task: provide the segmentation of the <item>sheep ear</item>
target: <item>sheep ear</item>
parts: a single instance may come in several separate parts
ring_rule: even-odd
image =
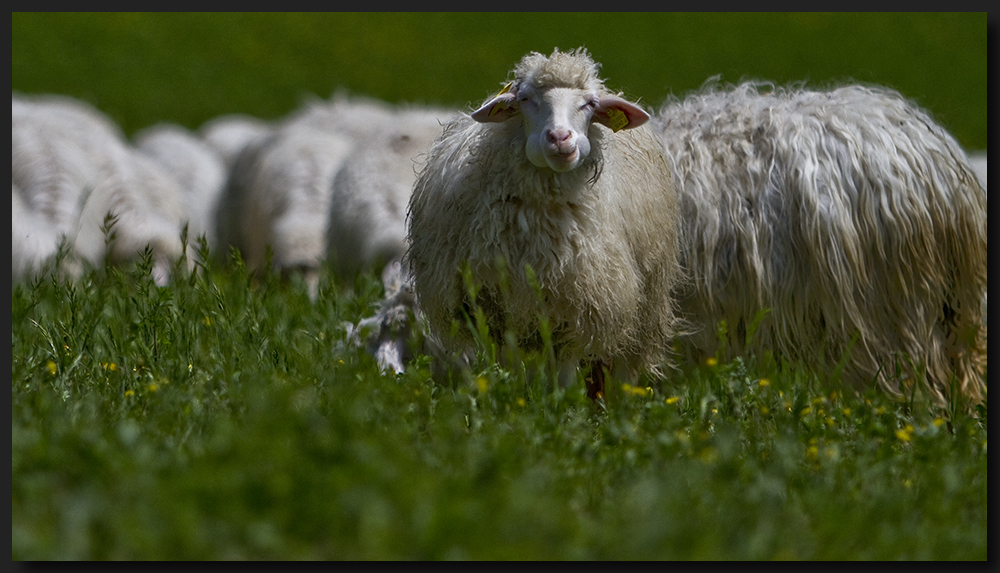
[[[616,132],[623,129],[631,129],[640,126],[650,119],[650,115],[636,104],[615,96],[605,96],[600,98],[592,119]]]
[[[519,113],[519,109],[516,105],[515,94],[508,92],[496,95],[477,110],[470,115],[476,121],[481,123],[502,122],[507,120],[515,116]]]

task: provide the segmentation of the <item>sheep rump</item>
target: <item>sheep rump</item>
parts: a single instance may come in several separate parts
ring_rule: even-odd
[[[725,348],[727,356],[772,351],[778,360],[833,366],[849,355],[841,379],[857,388],[876,383],[893,396],[910,395],[920,384],[937,404],[947,404],[954,388],[963,399],[975,402],[985,398],[986,326],[982,322],[987,281],[986,196],[958,143],[925,113],[892,90],[851,85],[823,93],[747,82],[726,91],[712,85],[682,100],[669,101],[655,118],[682,200],[682,264],[690,278],[678,292],[678,303],[688,321],[703,328],[685,339],[686,353],[714,354],[720,342],[715,326],[726,321]],[[746,340],[756,318],[766,310],[750,340]]]

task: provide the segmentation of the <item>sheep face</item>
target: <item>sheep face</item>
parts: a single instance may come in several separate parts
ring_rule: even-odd
[[[571,171],[583,163],[590,154],[591,145],[588,133],[592,123],[599,123],[616,131],[638,127],[651,117],[636,104],[615,96],[601,95],[594,91],[567,87],[543,87],[523,83],[511,91],[507,88],[472,114],[473,119],[482,123],[502,122],[519,117],[525,130],[525,153],[531,163],[540,168],[547,168],[557,172]]]

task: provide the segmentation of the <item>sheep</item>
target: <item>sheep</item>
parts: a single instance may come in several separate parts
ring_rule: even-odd
[[[725,90],[713,83],[684,98],[670,98],[654,117],[681,199],[681,262],[687,276],[675,296],[684,318],[701,329],[678,340],[682,353],[691,358],[771,353],[778,363],[826,366],[848,387],[861,388],[874,383],[893,396],[913,396],[921,384],[935,404],[946,405],[950,399],[985,400],[986,327],[981,322],[987,283],[986,194],[956,141],[925,112],[888,88],[850,85],[822,92],[749,81]]]
[[[182,126],[168,123],[159,123],[140,130],[132,138],[137,149],[162,165],[177,181],[182,189],[189,227],[188,234],[194,238],[205,236],[208,245],[213,252],[217,247],[214,224],[216,207],[227,180],[227,168],[221,154],[204,140]]]
[[[60,96],[14,96],[12,100],[12,184],[22,197],[25,206],[48,225],[57,241],[67,241],[72,255],[65,269],[70,276],[78,276],[84,263],[98,265],[108,257],[113,264],[137,257],[148,246],[152,248],[154,259],[153,275],[159,284],[166,284],[172,264],[184,253],[181,240],[184,212],[180,189],[170,176],[151,160],[142,156],[127,143],[117,126],[99,111],[83,102]],[[114,240],[107,245],[105,231],[108,215],[114,218]]]
[[[442,130],[442,122],[458,112],[444,109],[411,107],[399,110],[388,125],[372,134],[368,140],[358,144],[345,161],[334,179],[327,231],[327,258],[336,274],[349,281],[359,272],[399,261],[406,249],[406,210],[416,174],[416,164]]]
[[[332,179],[352,147],[352,140],[343,134],[295,124],[278,128],[271,135],[251,143],[237,156],[218,207],[216,226],[220,245],[230,245],[239,249],[247,268],[254,272],[263,272],[268,247],[272,252],[272,266],[286,274],[297,272],[303,275],[313,300],[317,294],[320,267],[325,259],[325,237]]]
[[[659,142],[644,124],[651,117],[638,105],[608,91],[598,73],[598,66],[584,47],[569,52],[529,53],[515,66],[511,83],[471,114],[464,113],[448,124],[433,146],[413,188],[408,213],[409,248],[404,258],[411,271],[419,309],[427,321],[431,336],[449,353],[467,352],[474,339],[462,329],[451,337],[452,321],[462,321],[476,303],[482,308],[492,339],[510,340],[523,349],[541,348],[540,317],[550,320],[552,348],[558,370],[554,380],[565,388],[583,365],[588,397],[602,400],[606,367],[616,378],[633,380],[642,373],[657,374],[668,359],[667,348],[677,326],[670,293],[679,279],[677,195]],[[466,272],[478,293],[472,301],[463,278]]]

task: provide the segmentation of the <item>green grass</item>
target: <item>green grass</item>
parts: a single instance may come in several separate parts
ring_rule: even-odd
[[[827,374],[769,368],[747,361],[686,366],[663,384],[616,390],[607,413],[598,413],[585,396],[583,384],[558,391],[482,359],[469,378],[439,379],[425,357],[401,377],[381,375],[370,356],[346,343],[343,324],[370,314],[382,288],[371,274],[341,286],[324,274],[318,302],[311,304],[301,281],[251,280],[240,266],[213,265],[161,287],[152,284],[147,260],[133,267],[95,269],[74,283],[44,279],[12,288],[12,559],[987,559],[986,407],[977,419],[895,402],[878,393],[848,394],[826,384]],[[464,105],[490,95],[523,52],[586,45],[603,65],[609,84],[652,105],[696,87],[714,73],[731,82],[744,76],[821,85],[853,79],[891,85],[925,106],[969,148],[986,147],[986,15],[974,14],[12,14],[12,90],[69,94],[97,104],[129,133],[161,120],[193,127],[217,115],[238,111],[272,119],[290,113],[307,93],[325,96],[338,87],[389,100]]]
[[[482,360],[468,377],[435,378],[425,356],[402,376],[382,375],[368,354],[346,343],[343,324],[369,314],[381,291],[374,276],[362,275],[347,289],[324,276],[315,305],[300,280],[250,279],[240,266],[179,273],[167,288],[153,284],[147,259],[132,267],[96,269],[74,283],[48,278],[12,288],[12,555],[14,560],[87,559],[987,559],[987,459],[985,407],[979,420],[959,414],[946,423],[939,412],[891,401],[880,394],[842,392],[795,368],[778,373],[746,361],[686,366],[665,383],[636,388],[616,386],[607,411],[602,413],[585,397],[583,385],[553,391],[519,373]]]

